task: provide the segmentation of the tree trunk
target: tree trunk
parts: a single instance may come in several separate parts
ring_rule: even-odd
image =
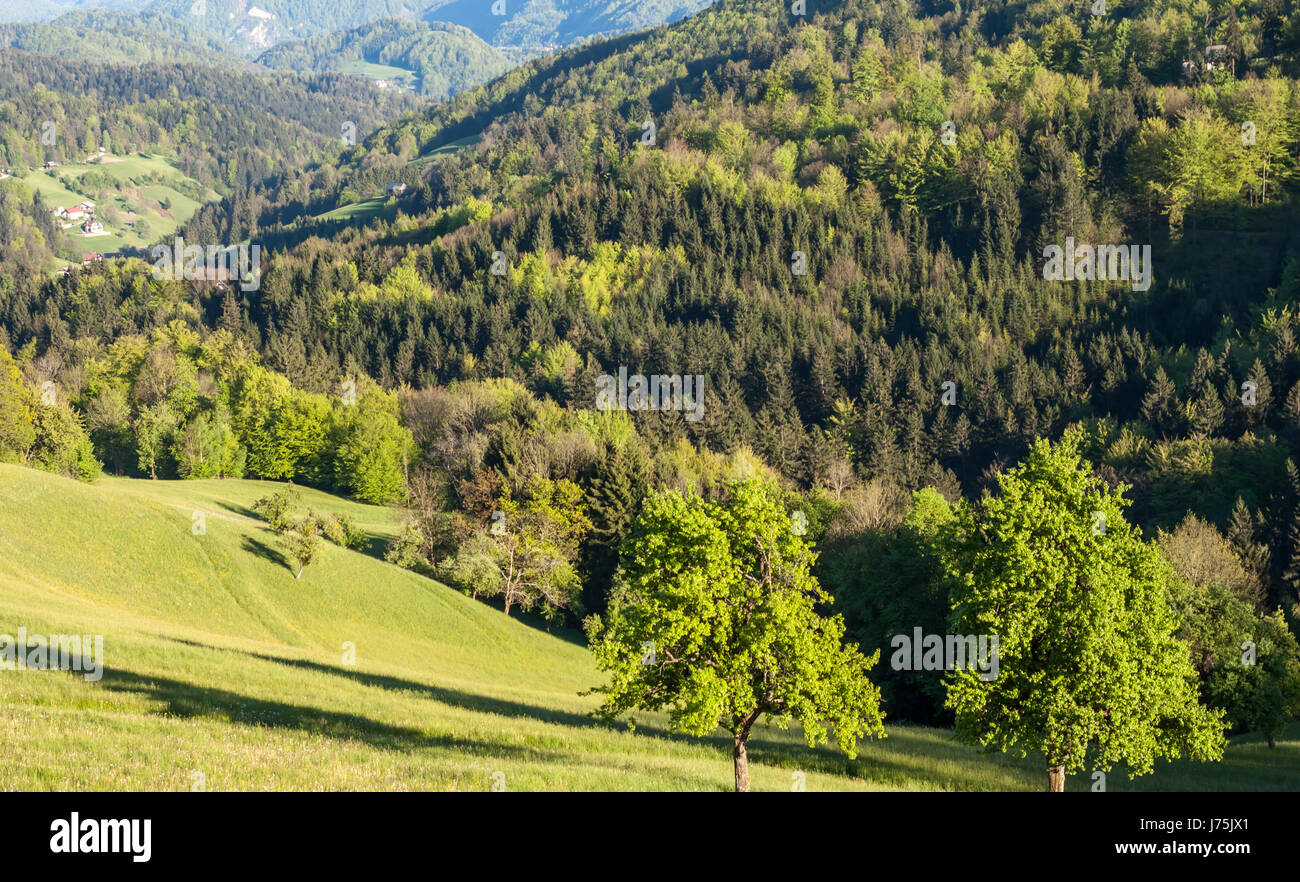
[[[1048,768],[1049,792],[1064,792],[1065,770],[1063,765],[1058,765]]]
[[[1270,734],[1268,737],[1268,746],[1271,750],[1276,748],[1276,739],[1274,734]]]
[[[746,741],[747,733],[745,734],[735,734],[734,739],[734,760],[735,782],[735,792],[749,792],[750,788]]]
[[[295,575],[295,580],[300,579],[302,573],[304,568],[301,564],[298,570]]]

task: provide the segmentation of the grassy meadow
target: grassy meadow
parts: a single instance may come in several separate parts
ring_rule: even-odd
[[[405,68],[370,62],[363,60],[355,60],[338,67],[339,72],[362,77],[374,81],[387,80],[393,83],[398,88],[410,91],[418,91],[423,79],[413,71]]]
[[[72,207],[87,199],[96,203],[96,219],[105,225],[105,235],[85,235],[77,225],[65,231],[74,244],[76,253],[72,257],[79,258],[81,252],[114,253],[127,248],[144,248],[175,233],[176,229],[190,219],[201,204],[184,191],[193,192],[196,184],[160,156],[133,154],[125,156],[110,155],[62,165],[52,170],[33,169],[20,178],[25,184],[40,194],[49,208]],[[205,200],[216,199],[218,194],[210,190],[204,194]],[[143,230],[136,225],[139,220],[145,223]]]
[[[352,515],[375,539],[366,554],[327,545],[296,582],[270,531],[248,508],[277,485],[256,481],[156,482],[104,477],[92,486],[0,463],[0,634],[104,634],[103,680],[88,683],[78,672],[0,672],[0,788],[25,790],[489,790],[501,772],[507,790],[730,790],[730,741],[672,736],[661,716],[645,716],[635,731],[590,719],[597,697],[580,694],[601,681],[577,634],[549,634],[449,588],[381,561],[382,541],[397,529],[393,512],[302,489],[299,504]],[[809,750],[794,731],[758,730],[751,743],[753,789],[787,791],[801,778],[809,790],[1039,790],[1045,782],[1041,759],[980,754],[942,730],[890,724],[887,739],[866,743],[855,761],[828,747]],[[1300,790],[1300,727],[1293,727],[1274,751],[1253,735],[1235,739],[1221,765],[1162,764],[1154,775],[1131,782],[1117,770],[1109,775],[1108,790]],[[1089,790],[1090,776],[1077,775],[1068,788]],[[345,644],[355,645],[355,661],[345,657]]]

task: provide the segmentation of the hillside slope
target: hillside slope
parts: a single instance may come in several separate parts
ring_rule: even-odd
[[[15,789],[190,789],[199,771],[209,789],[489,789],[494,771],[504,771],[508,789],[726,789],[731,770],[723,747],[635,736],[596,724],[585,716],[595,700],[578,694],[599,682],[586,649],[520,623],[455,591],[362,554],[328,546],[297,582],[277,553],[273,536],[246,508],[272,486],[258,482],[145,482],[106,478],[93,487],[10,465],[0,465],[0,634],[104,634],[104,677],[96,684],[70,673],[0,673],[0,784]],[[302,490],[303,504],[348,513],[375,535],[391,530],[387,511]],[[356,666],[342,661],[344,641],[356,644]],[[195,511],[205,514],[205,536],[191,534]],[[768,787],[789,775],[768,769]]]
[[[273,485],[249,481],[147,482],[105,478],[93,487],[10,465],[0,465],[0,634],[103,634],[104,674],[97,683],[72,673],[0,672],[0,787],[25,790],[353,789],[486,790],[503,779],[506,789],[729,790],[731,772],[727,742],[666,737],[661,719],[645,718],[636,733],[597,724],[587,717],[595,698],[578,694],[600,680],[585,649],[514,620],[461,594],[368,556],[328,546],[298,582],[276,554],[273,536],[246,508]],[[891,725],[886,741],[866,744],[857,760],[802,746],[795,732],[761,731],[753,747],[755,789],[788,790],[799,772],[810,789],[1037,789],[1040,761],[981,756],[940,730]],[[1271,752],[1256,738],[1237,739],[1222,764],[1166,766],[1132,785],[1115,773],[1109,789],[1300,789],[1300,746],[1295,729]],[[301,489],[303,505],[349,514],[377,537],[393,530],[387,511]],[[205,516],[205,534],[193,535],[194,512]],[[343,642],[355,643],[355,665],[343,659]],[[1070,789],[1088,789],[1083,775]]]
[[[409,80],[409,87],[423,95],[439,100],[503,74],[511,66],[506,58],[470,31],[459,26],[389,19],[346,31],[278,45],[258,58],[258,63],[271,68],[301,72],[324,71],[365,72],[364,67],[369,66],[375,70],[374,78],[398,81]]]

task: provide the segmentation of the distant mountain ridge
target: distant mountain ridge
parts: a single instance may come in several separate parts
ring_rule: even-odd
[[[10,0],[18,5],[0,16],[0,21],[58,21],[66,13],[94,14],[143,11],[185,22],[198,32],[215,39],[236,53],[254,57],[282,43],[319,37],[391,19],[408,19],[430,23],[443,22],[467,27],[480,38],[522,60],[595,37],[613,35],[673,21],[707,7],[713,0],[501,0],[503,7],[490,0],[331,0],[176,0]],[[116,28],[111,18],[102,19]],[[155,22],[150,27],[165,30]]]
[[[617,35],[675,21],[709,7],[714,0],[567,0],[504,0],[505,15],[496,15],[493,9],[501,9],[489,0],[434,0],[424,15],[425,19],[450,22],[468,27],[485,40],[501,49],[515,52],[527,58],[564,48],[593,38]]]
[[[13,22],[38,22],[49,21],[67,13],[78,10],[101,9],[123,11],[136,11],[144,8],[151,0],[7,0],[0,8],[0,23]]]

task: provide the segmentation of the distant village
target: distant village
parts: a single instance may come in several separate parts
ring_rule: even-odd
[[[61,222],[62,227],[65,231],[78,225],[86,236],[105,235],[105,230],[103,224],[94,218],[96,206],[94,202],[86,200],[71,208],[63,207],[57,207],[52,211]]]

